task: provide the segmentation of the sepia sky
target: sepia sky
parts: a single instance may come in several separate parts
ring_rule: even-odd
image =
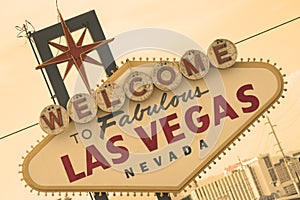
[[[200,0],[188,0],[184,1],[174,0],[132,0],[128,1],[114,0],[106,1],[60,0],[58,4],[64,18],[67,19],[94,9],[96,12],[107,38],[111,38],[123,32],[144,28],[161,28],[176,31],[192,39],[205,49],[217,38],[226,38],[235,42],[283,22],[299,16],[300,1],[294,0],[242,0],[229,0],[225,1],[215,0],[208,1]],[[0,89],[2,97],[0,106],[1,116],[0,137],[19,129],[37,122],[41,110],[47,105],[52,103],[45,84],[39,71],[34,70],[37,64],[29,44],[25,38],[17,39],[16,25],[21,26],[25,20],[30,21],[37,31],[58,22],[56,9],[54,0],[39,1],[35,0],[21,1],[11,0],[2,2],[1,20],[0,57]],[[277,125],[275,129],[285,151],[300,150],[299,142],[300,106],[300,50],[300,19],[287,25],[237,45],[238,53],[238,59],[243,58],[270,59],[271,63],[277,63],[287,75],[286,79],[289,83],[287,87],[288,91],[280,102],[269,116],[272,122]],[[42,131],[38,126],[0,141],[1,157],[0,185],[1,190],[0,199],[46,200],[60,197],[37,196],[37,192],[24,187],[25,183],[19,180],[23,177],[17,173],[20,169],[18,165],[22,163],[22,156],[26,156],[26,150],[30,150],[30,146],[37,144],[36,140],[41,139]],[[277,154],[278,148],[272,135],[267,134],[271,131],[263,119],[254,129],[240,142],[208,172],[208,175],[219,173],[228,165],[237,162],[238,156],[242,159],[250,158],[265,153]],[[91,199],[87,196],[76,197],[72,199]]]

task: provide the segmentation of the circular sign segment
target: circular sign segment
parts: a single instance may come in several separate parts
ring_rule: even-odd
[[[153,78],[152,78],[155,85],[155,86],[161,90],[165,91],[169,91],[174,89],[178,87],[181,82],[182,78],[182,76],[178,68],[178,65],[174,62],[170,62],[162,61],[164,62],[157,63],[154,67],[152,75]]]
[[[139,71],[135,71],[131,73],[127,78],[124,85],[124,89],[126,96],[130,99],[134,101],[143,101],[149,98],[154,90],[151,77],[145,73]]]
[[[72,120],[73,120],[78,123],[86,123],[94,119],[97,113],[97,106],[93,97],[87,94],[82,93],[74,95],[69,101],[68,100],[67,107],[68,113]]]
[[[125,94],[123,90],[118,84],[114,83],[106,82],[96,89],[96,102],[99,108],[104,111],[107,112],[112,112],[118,110],[124,105],[125,101]]]
[[[69,123],[69,116],[67,112],[62,106],[56,105],[50,105],[46,107],[41,111],[39,124],[43,131],[48,134],[53,135],[57,135],[64,132],[68,127]]]
[[[190,50],[186,52],[185,53],[182,57],[180,63],[180,70],[185,77],[192,80],[197,80],[202,78],[208,73],[209,69],[209,62],[206,55],[202,52],[198,50]]]
[[[217,67],[218,68],[228,68],[234,65],[236,61],[237,57],[237,50],[235,44],[230,41],[226,39],[217,39],[209,46],[207,54],[208,54],[209,60],[213,66]]]

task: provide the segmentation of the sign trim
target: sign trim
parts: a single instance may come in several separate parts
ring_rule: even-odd
[[[188,176],[177,186],[164,186],[163,188],[160,186],[147,186],[146,188],[143,186],[136,186],[132,187],[124,186],[100,186],[83,186],[65,186],[64,187],[58,186],[43,186],[38,184],[31,179],[29,171],[29,166],[32,159],[56,136],[48,135],[28,154],[24,160],[22,167],[23,176],[29,186],[38,191],[45,192],[97,192],[101,191],[112,192],[175,192],[179,192],[182,190],[203,171],[223,152],[249,128],[256,121],[280,98],[283,92],[284,88],[284,82],[283,77],[279,70],[274,66],[268,63],[262,62],[238,62],[231,68],[259,68],[266,69],[272,73],[275,77],[278,83],[278,88],[274,94],[267,103],[262,106],[257,114],[250,117],[244,125],[240,127],[237,131],[228,138],[228,144],[223,144],[214,150],[213,154],[211,154],[206,158],[207,162],[201,164]],[[73,121],[70,125],[69,130],[75,130]],[[117,72],[111,77],[112,81],[117,74]],[[222,70],[227,70],[225,69],[219,69]],[[131,67],[129,63],[129,67]],[[259,66],[255,64],[259,64]]]

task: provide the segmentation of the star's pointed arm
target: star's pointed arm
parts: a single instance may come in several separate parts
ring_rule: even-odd
[[[61,23],[62,27],[66,40],[68,46],[71,47],[69,46],[74,46],[75,44],[75,42],[72,36],[70,31],[67,26],[59,10],[57,8],[58,13]]]
[[[53,64],[57,64],[67,61],[71,59],[68,55],[67,53],[63,53],[59,55],[46,61],[40,65],[36,67],[36,70],[41,69],[49,65]]]
[[[58,49],[59,49],[59,50],[64,52],[68,50],[68,47],[64,46],[63,45],[52,42],[49,42],[47,43],[54,47]]]
[[[83,43],[84,38],[86,33],[87,28],[85,28],[82,34],[77,43],[77,46],[81,46]]]
[[[73,60],[69,60],[64,74],[63,80],[65,80],[65,79],[72,67],[74,63]]]
[[[82,60],[89,63],[102,66],[102,63],[96,60],[89,56],[86,55],[82,57]]]
[[[82,46],[82,50],[84,53],[88,53],[100,46],[104,44],[106,44],[114,40],[114,38],[111,39],[105,40],[104,40],[96,42],[95,43]]]

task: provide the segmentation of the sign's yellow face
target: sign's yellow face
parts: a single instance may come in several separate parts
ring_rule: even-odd
[[[212,68],[203,74],[196,77],[192,67],[181,69],[184,62],[172,62],[128,61],[95,92],[94,102],[83,95],[69,103],[76,108],[71,114],[76,116],[65,131],[60,134],[47,136],[43,141],[34,148],[24,160],[23,171],[24,178],[31,187],[39,191],[124,191],[177,192],[181,190],[212,162],[281,96],[283,89],[283,80],[279,71],[273,66],[267,63],[259,62],[237,62],[231,67],[224,65],[219,68]],[[48,118],[48,124],[53,128],[61,126],[56,122],[62,123],[56,111],[52,111],[52,118]],[[94,114],[96,104],[99,108],[95,117],[86,121],[90,113]]]

